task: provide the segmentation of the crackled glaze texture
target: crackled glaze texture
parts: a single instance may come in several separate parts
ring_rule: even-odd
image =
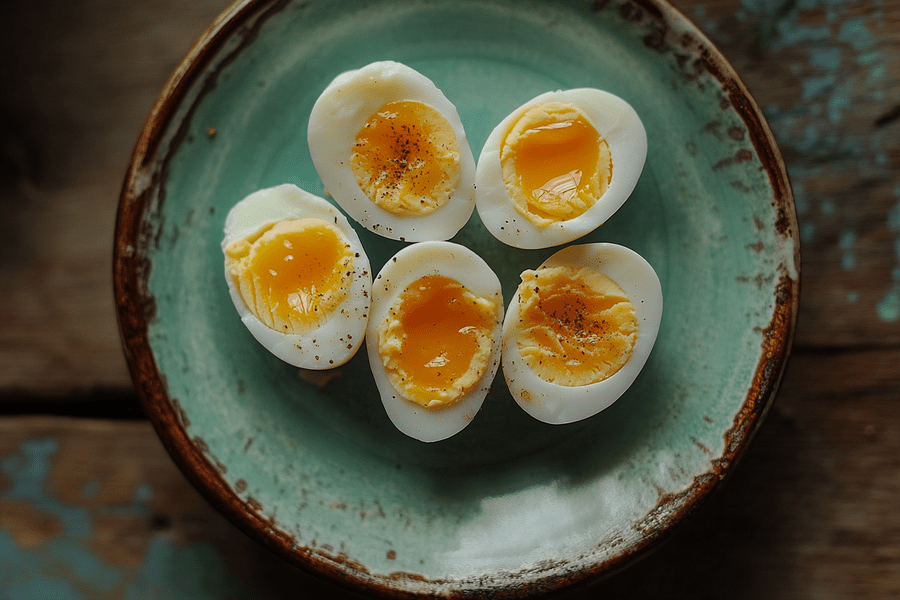
[[[116,240],[115,272],[120,321],[133,376],[162,441],[198,488],[236,524],[289,560],[343,585],[377,594],[458,596],[485,590],[523,597],[588,581],[640,557],[699,504],[734,465],[773,399],[790,345],[798,300],[799,250],[793,201],[781,159],[759,110],[731,68],[687,21],[661,2],[513,1],[334,2],[311,1],[239,3],[211,27],[176,72],[153,111],[137,147],[123,193]],[[553,426],[534,421],[516,406],[499,376],[474,423],[448,441],[425,445],[396,431],[381,407],[364,352],[328,376],[303,374],[264,351],[240,324],[222,278],[220,240],[227,209],[252,190],[287,182],[323,194],[306,145],[307,116],[318,95],[337,73],[381,58],[404,62],[434,80],[457,106],[476,156],[493,126],[522,102],[550,89],[590,86],[612,91],[634,105],[648,130],[647,164],[632,196],[609,221],[582,241],[609,241],[633,248],[653,265],[662,283],[665,308],[657,345],[633,387],[605,412],[573,425]],[[476,214],[454,239],[476,251],[496,270],[508,302],[522,270],[536,266],[557,249],[519,250],[503,245],[487,233]],[[402,245],[357,228],[376,272]]]

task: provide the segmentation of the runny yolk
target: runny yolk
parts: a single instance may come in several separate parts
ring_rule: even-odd
[[[226,248],[229,270],[248,308],[268,327],[286,333],[298,333],[320,323],[347,295],[346,286],[352,275],[353,255],[348,244],[339,231],[327,221],[308,218],[281,221],[259,232],[233,242]]]
[[[606,191],[611,180],[613,166],[608,144],[579,107],[564,102],[550,101],[530,107],[517,118],[504,138],[500,151],[501,172],[504,184],[517,210],[531,222],[541,227],[578,217],[594,205]]]
[[[398,101],[386,104],[377,111],[357,134],[351,158],[351,168],[361,188],[374,203],[394,214],[425,214],[444,204],[459,184],[459,151],[456,137],[449,122],[435,109],[423,103],[414,101]]]
[[[251,267],[258,277],[260,287],[263,291],[268,290],[268,303],[280,318],[287,320],[292,317],[307,323],[317,321],[323,294],[336,288],[341,283],[343,272],[336,268],[345,253],[345,245],[332,229],[314,227],[299,231],[283,234],[258,248]]]
[[[591,124],[579,118],[530,129],[517,145],[516,170],[519,176],[523,189],[530,190],[538,198],[547,195],[565,195],[569,191],[584,187],[581,183],[596,175],[601,137]]]
[[[440,274],[421,278],[408,287],[392,309],[389,330],[382,332],[381,341],[388,334],[401,341],[399,347],[387,357],[386,366],[395,377],[395,385],[410,400],[426,406],[451,403],[474,386],[484,373],[491,350],[496,311],[496,305],[471,293],[457,281]]]

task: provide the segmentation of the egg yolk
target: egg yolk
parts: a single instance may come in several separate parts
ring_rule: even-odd
[[[607,379],[621,369],[631,357],[638,332],[638,324],[633,305],[619,285],[605,275],[590,269],[576,269],[572,267],[549,267],[523,273],[519,293],[518,348],[527,365],[543,380],[565,386],[584,386]]]
[[[555,222],[570,220],[583,214],[606,192],[612,175],[612,163],[608,144],[597,131],[580,108],[568,103],[552,101],[539,104],[528,109],[513,124],[501,145],[500,158],[503,180],[518,212],[535,225],[543,227]]]
[[[493,345],[493,333],[498,322],[499,299],[476,296],[456,280],[440,275],[422,277],[410,285],[400,294],[379,329],[379,348],[383,363],[393,386],[407,400],[431,408],[450,405],[458,400],[476,385],[487,369]]]
[[[354,253],[342,232],[329,221],[315,218],[304,218],[276,222],[232,242],[225,248],[226,266],[236,286],[250,311],[269,328],[285,333],[300,333],[311,330],[323,322],[347,296],[347,290],[352,279]]]
[[[437,110],[423,103],[414,101],[399,101],[385,104],[367,121],[356,137],[351,159],[351,169],[360,187],[371,201],[392,214],[404,216],[418,216],[427,214],[446,204],[458,186],[460,177],[460,159],[458,142],[451,125]]]

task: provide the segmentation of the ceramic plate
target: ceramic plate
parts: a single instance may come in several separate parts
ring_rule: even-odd
[[[594,580],[642,555],[695,509],[733,467],[772,401],[789,349],[798,302],[799,249],[793,200],[779,153],[760,111],[729,65],[690,23],[663,2],[563,0],[555,2],[491,0],[367,1],[283,0],[237,3],[204,34],[168,82],[139,140],[121,197],[114,259],[117,302],[125,349],[137,388],[161,438],[177,463],[212,503],[245,531],[290,561],[344,586],[393,597],[498,592],[521,598]],[[428,445],[399,434],[382,410],[364,351],[336,371],[310,377],[267,353],[243,327],[227,293],[220,244],[225,216],[234,203],[259,188],[290,182],[322,195],[306,141],[307,118],[317,97],[336,74],[383,58],[403,62],[431,78],[457,106],[476,157],[493,126],[519,104],[549,89],[596,87],[618,94],[636,108],[648,132],[648,161],[631,199],[587,240],[615,242],[634,249],[652,263],[662,282],[665,310],[656,348],[633,387],[613,406],[588,420],[558,427],[537,422],[517,407],[499,375],[478,417],[460,435]],[[476,213],[454,240],[474,249],[496,270],[508,301],[523,269],[536,266],[556,249],[521,251],[502,245],[487,233]],[[375,271],[403,245],[358,229]]]

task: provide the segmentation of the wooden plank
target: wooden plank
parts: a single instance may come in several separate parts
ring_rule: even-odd
[[[745,457],[716,494],[656,552],[623,572],[591,588],[574,593],[571,598],[615,597],[644,598],[689,598],[780,599],[838,597],[883,598],[900,595],[900,518],[895,501],[900,495],[900,431],[894,425],[899,422],[900,350],[823,353],[805,352],[792,357],[779,398]],[[16,580],[18,585],[47,585],[59,581],[75,589],[88,589],[119,598],[121,590],[152,590],[171,581],[194,591],[197,598],[221,598],[238,589],[265,599],[330,593],[330,589],[269,554],[242,535],[205,503],[175,468],[148,424],[35,417],[0,420],[0,585]],[[187,571],[182,561],[199,561],[203,570]],[[29,576],[15,580],[9,574],[25,566]],[[868,378],[847,376],[866,371]]]

